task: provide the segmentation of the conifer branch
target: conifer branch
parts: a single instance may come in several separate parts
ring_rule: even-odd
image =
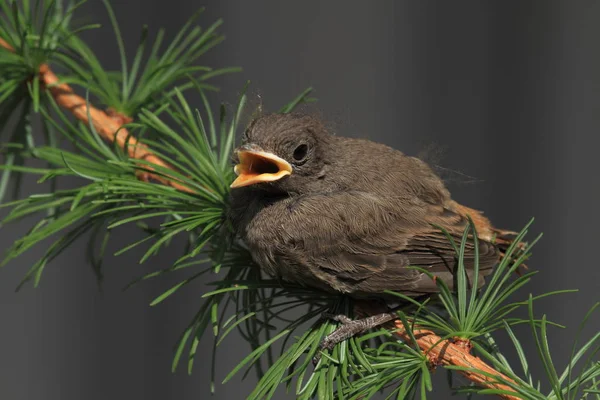
[[[143,165],[144,170],[154,171],[153,164],[163,168],[173,169],[174,168],[152,152],[147,145],[140,142],[130,134],[123,124],[131,121],[131,117],[112,113],[108,113],[93,106],[84,98],[76,94],[68,84],[61,83],[58,77],[47,64],[42,64],[39,69],[40,82],[45,86],[53,97],[57,104],[68,111],[79,120],[87,124],[92,124],[98,134],[104,139],[112,143],[116,142],[121,149],[127,149],[128,155],[132,158],[145,161],[149,163]],[[138,179],[146,181],[152,179],[183,192],[190,193],[195,192],[188,187],[179,183],[173,178],[150,172],[137,173]],[[9,43],[0,38],[0,45],[9,51],[15,52]]]
[[[413,343],[417,345],[428,359],[430,364],[433,368],[440,366],[455,366],[460,368],[458,372],[470,381],[481,387],[515,393],[513,389],[507,385],[500,383],[504,381],[517,384],[515,381],[489,365],[480,358],[471,354],[472,345],[469,340],[461,340],[443,339],[432,330],[416,326],[406,328],[401,318],[386,324],[387,328],[400,338],[404,342],[408,344]],[[376,314],[381,311],[371,302],[360,302],[355,305],[355,312],[362,317]],[[508,400],[519,400],[520,397],[499,393],[499,397]]]
[[[430,330],[417,328],[412,332],[420,349],[425,353],[430,361],[434,365],[455,366],[465,368],[465,370],[458,371],[470,381],[480,386],[488,388],[501,390],[511,392],[515,392],[510,387],[498,382],[503,381],[515,382],[513,380],[505,376],[479,358],[471,354],[469,345],[463,346],[450,340],[444,340]],[[395,325],[396,329],[395,333],[406,343],[410,343],[412,339],[408,331],[400,320],[396,320]],[[498,397],[509,400],[519,400],[520,397],[504,394]],[[481,371],[496,378],[491,377],[475,371]]]

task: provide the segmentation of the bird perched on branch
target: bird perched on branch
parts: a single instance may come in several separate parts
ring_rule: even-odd
[[[476,279],[479,287],[498,261],[513,232],[498,230],[480,212],[459,204],[453,200],[441,179],[422,161],[384,145],[365,140],[342,137],[331,134],[319,119],[304,114],[270,114],[255,119],[245,131],[242,145],[235,151],[237,179],[232,183],[230,218],[237,232],[247,245],[255,262],[266,272],[283,280],[328,291],[344,293],[354,297],[376,297],[389,289],[410,296],[419,296],[439,292],[436,282],[413,266],[424,268],[452,288],[455,257],[454,248],[440,228],[444,228],[459,244],[470,217],[473,221],[479,237],[479,277],[473,277],[475,250],[472,241],[467,244],[464,257],[465,268],[472,283]]]

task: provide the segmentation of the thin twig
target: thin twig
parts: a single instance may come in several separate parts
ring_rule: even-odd
[[[515,392],[510,386],[501,383],[502,381],[515,382],[492,367],[479,358],[471,354],[471,345],[469,341],[453,340],[444,340],[433,331],[416,326],[412,328],[412,332],[421,351],[425,354],[433,367],[440,365],[464,367],[473,371],[459,370],[458,372],[472,382],[484,388],[503,390],[510,392]],[[364,301],[355,301],[354,308],[355,316],[362,318],[383,312],[381,304],[376,302]],[[409,331],[404,326],[401,320],[397,319],[382,325],[391,330],[406,343],[413,343]],[[520,397],[504,394],[498,394],[500,398],[511,400],[520,400]],[[474,371],[483,371],[485,374]]]
[[[498,382],[502,380],[513,382],[514,381],[493,368],[478,357],[469,353],[470,346],[463,346],[456,344],[449,340],[443,340],[436,334],[432,331],[418,328],[413,330],[413,334],[420,349],[425,353],[434,365],[452,365],[472,369],[472,371],[462,370],[458,372],[470,381],[475,383],[480,386],[488,388],[514,392],[514,390],[507,385]],[[394,333],[401,337],[406,343],[411,343],[412,340],[408,332],[400,320],[393,321],[397,330]],[[506,394],[500,394],[500,398],[511,400],[519,400],[519,397]],[[482,371],[495,377],[494,378],[475,371],[475,370]]]
[[[83,123],[91,123],[100,136],[111,143],[116,142],[123,149],[127,148],[129,156],[134,159],[143,160],[155,165],[173,170],[175,169],[150,150],[147,145],[143,144],[133,137],[123,125],[124,122],[130,120],[127,116],[114,115],[110,116],[104,111],[93,106],[82,97],[76,94],[70,86],[60,81],[47,64],[41,64],[39,71],[40,80],[49,91],[58,105],[67,110]],[[175,178],[164,176],[151,172],[137,174],[138,179],[146,181],[152,179],[183,192],[194,193],[190,188],[177,182]],[[15,51],[10,44],[0,38],[0,45],[10,51]],[[143,164],[144,168],[154,172],[153,166]],[[92,120],[88,120],[88,114]]]

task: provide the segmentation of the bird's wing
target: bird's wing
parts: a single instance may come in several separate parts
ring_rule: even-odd
[[[298,259],[311,269],[313,274],[337,290],[364,294],[393,290],[413,295],[438,292],[437,284],[423,272],[407,267],[412,266],[425,268],[452,288],[455,257],[455,250],[446,235],[433,225],[444,227],[451,235],[458,246],[467,223],[466,218],[442,206],[426,203],[414,197],[409,198],[383,199],[367,192],[335,192],[306,196],[290,201],[286,207],[288,221],[283,222],[286,239],[294,242],[294,250]],[[477,280],[482,284],[482,276],[490,271],[499,259],[495,245],[483,240],[479,240],[479,261],[480,275]],[[467,241],[463,261],[472,281],[475,262],[475,248],[472,241]]]

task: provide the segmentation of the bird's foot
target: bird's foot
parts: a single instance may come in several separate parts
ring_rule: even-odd
[[[339,322],[342,324],[333,332],[325,337],[320,343],[318,352],[313,359],[313,364],[317,364],[321,356],[321,352],[324,350],[331,350],[338,344],[358,334],[386,323],[395,319],[397,319],[397,314],[392,312],[378,314],[364,318],[354,320],[344,315],[323,314],[323,317]]]

